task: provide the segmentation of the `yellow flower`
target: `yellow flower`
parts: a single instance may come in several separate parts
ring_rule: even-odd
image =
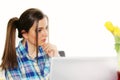
[[[115,42],[115,49],[117,53],[118,61],[118,69],[120,72],[120,28],[117,26],[115,26],[109,21],[104,24],[104,25],[107,29],[108,30],[113,34]]]
[[[112,22],[108,21],[103,25],[111,32],[115,31],[114,30],[114,28]]]
[[[120,28],[118,26],[114,26],[114,29],[113,34],[116,36],[120,36]]]

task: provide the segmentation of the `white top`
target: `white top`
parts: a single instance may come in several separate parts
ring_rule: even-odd
[[[0,68],[0,80],[6,80],[5,77],[5,71]]]

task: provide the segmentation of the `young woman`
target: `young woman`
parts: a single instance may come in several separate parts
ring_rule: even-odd
[[[7,26],[7,30],[5,46],[3,55],[2,60],[1,67],[4,71],[5,69],[5,76],[6,80],[43,80],[48,80],[48,76],[50,71],[50,58],[56,56],[58,56],[58,52],[56,46],[50,43],[49,44],[48,37],[48,17],[44,14],[39,9],[33,8],[29,8],[31,9],[28,9],[24,12],[22,14],[20,17],[20,18],[15,17],[10,19]],[[19,42],[19,43],[17,47],[15,49],[16,41],[15,39],[16,35],[16,28],[18,31],[18,37],[23,39]]]

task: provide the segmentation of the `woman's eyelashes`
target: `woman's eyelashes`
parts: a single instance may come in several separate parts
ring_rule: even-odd
[[[39,28],[34,31],[38,32],[42,32],[40,31],[44,30],[44,28]],[[45,29],[48,30],[48,25]]]
[[[41,32],[43,30],[41,29],[36,29],[35,32]]]
[[[43,29],[38,29],[37,33],[38,32],[41,32],[42,30]]]

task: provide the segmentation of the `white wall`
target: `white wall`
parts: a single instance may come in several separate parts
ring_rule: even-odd
[[[9,19],[13,17],[19,17],[21,13],[25,10],[29,8],[34,7],[41,9],[44,13],[48,15],[50,20],[50,42],[57,45],[59,51],[60,50],[64,50],[66,54],[66,56],[116,56],[116,53],[114,47],[114,39],[111,33],[105,29],[104,24],[107,20],[109,20],[113,22],[113,24],[120,26],[120,7],[119,0],[3,0],[1,1],[0,2],[0,28],[1,26],[0,33],[0,42],[1,46],[0,53],[0,58],[2,57],[4,46],[5,39],[6,33],[6,26]]]

